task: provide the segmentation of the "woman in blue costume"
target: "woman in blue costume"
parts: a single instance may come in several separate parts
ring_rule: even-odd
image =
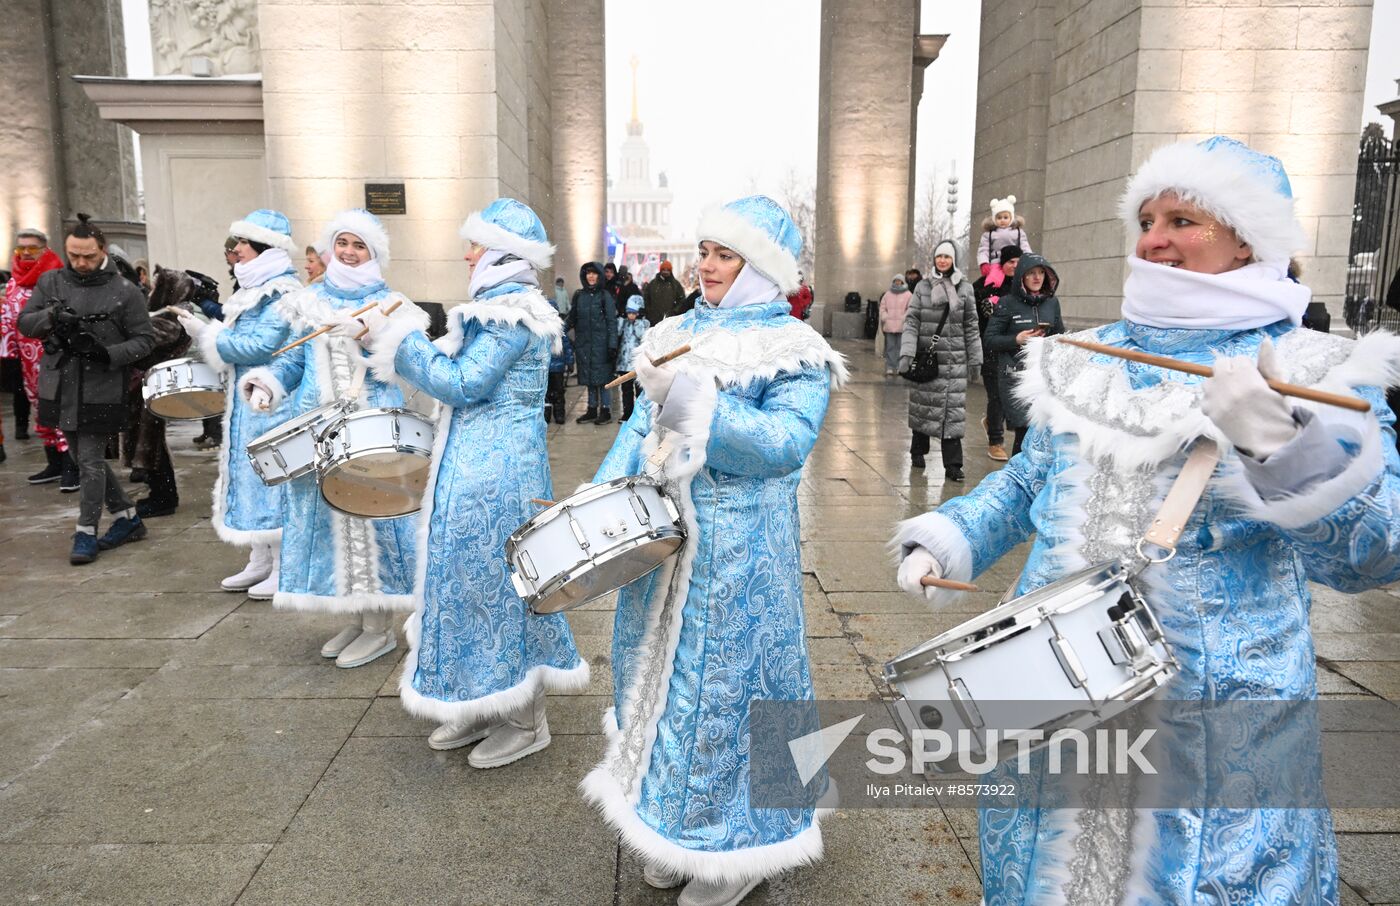
[[[213,493],[213,528],[222,541],[251,548],[248,564],[240,572],[221,581],[225,591],[245,591],[256,599],[270,599],[277,588],[277,561],[282,523],[282,487],[265,485],[253,471],[245,452],[246,444],[285,420],[282,411],[258,412],[249,407],[235,392],[239,382],[252,367],[269,363],[273,352],[286,344],[291,329],[277,305],[279,298],[302,289],[289,253],[296,250],[287,217],[278,211],[259,209],[230,225],[229,235],[237,241],[232,251],[239,259],[233,268],[239,287],[223,305],[224,321],[205,321],[180,310],[175,313],[188,333],[197,341],[203,361],[224,373],[227,388],[218,476]]]
[[[1200,143],[1173,144],[1157,151],[1129,183],[1121,213],[1137,241],[1124,289],[1123,320],[1079,335],[1085,339],[1214,366],[1215,377],[1205,380],[1042,340],[1031,340],[1019,393],[1030,404],[1030,428],[1022,453],[968,494],[901,525],[895,540],[904,553],[899,584],[915,594],[925,573],[968,581],[1035,532],[1036,540],[1015,592],[1021,594],[1111,557],[1129,560],[1194,440],[1207,437],[1225,452],[1172,557],[1139,577],[1182,670],[1157,698],[1178,701],[1310,701],[1317,696],[1307,580],[1351,593],[1400,579],[1400,464],[1382,388],[1396,382],[1400,342],[1382,334],[1354,341],[1299,328],[1311,291],[1287,278],[1289,255],[1305,244],[1281,162],[1219,135]],[[1043,808],[1021,798],[1013,807],[985,805],[979,816],[986,904],[1338,903],[1336,849],[1329,812],[1320,808]],[[1306,741],[1306,726],[1281,723],[1235,740],[1208,736],[1202,717],[1173,721],[1172,768],[1219,769],[1231,748],[1253,752],[1287,734]],[[1286,399],[1267,386],[1265,376],[1360,396],[1372,406],[1365,415]],[[1316,736],[1291,750],[1293,760],[1316,758]]]
[[[539,218],[523,203],[503,197],[469,218],[461,228],[472,270],[467,302],[448,311],[449,333],[434,344],[409,320],[370,316],[364,319],[371,332],[365,339],[375,375],[413,386],[442,402],[428,488],[420,518],[415,611],[406,628],[412,651],[400,682],[401,701],[409,712],[441,722],[428,741],[434,749],[453,749],[484,739],[467,760],[476,768],[500,767],[546,747],[551,742],[543,702],[545,691],[578,691],[588,686],[589,668],[577,653],[565,615],[532,616],[513,587],[503,547],[510,534],[539,510],[531,498],[552,498],[543,406],[551,355],[560,344],[563,322],[540,290],[536,271],[550,266],[553,252]]]
[[[371,520],[339,513],[325,503],[313,473],[286,483],[279,587],[273,599],[274,607],[357,615],[359,620],[336,635],[321,648],[322,656],[335,658],[337,667],[357,667],[395,649],[397,641],[388,612],[412,609],[414,518]],[[289,420],[333,401],[353,398],[356,408],[399,407],[405,402],[400,389],[365,373],[367,366],[356,342],[340,330],[311,340],[246,373],[239,385],[242,394],[255,408],[277,409],[291,393],[285,418]],[[384,310],[403,297],[389,290],[380,271],[389,259],[389,238],[380,221],[366,210],[352,209],[336,215],[324,238],[331,253],[325,280],[279,300],[277,305],[297,337],[329,324],[345,324],[349,312],[375,301]],[[393,316],[426,329],[427,316],[408,303]]]
[[[684,906],[728,906],[742,900],[762,879],[821,857],[821,837],[814,809],[759,809],[750,804],[748,703],[755,699],[812,700],[813,692],[804,632],[796,491],[803,465],[816,441],[831,390],[845,379],[844,362],[810,326],[791,317],[785,294],[797,288],[801,237],[787,213],[768,197],[752,195],[705,214],[698,231],[703,300],[684,316],[667,319],[647,332],[634,362],[643,394],[599,470],[596,483],[645,472],[658,476],[678,503],[689,535],[678,557],[619,592],[612,655],[616,699],[604,722],[609,741],[604,761],[583,780],[583,790],[646,863],[645,880],[654,887],[671,887],[689,879],[679,901]],[[660,368],[650,362],[685,343],[689,353]]]

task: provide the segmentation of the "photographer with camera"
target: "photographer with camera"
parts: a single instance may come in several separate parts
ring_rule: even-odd
[[[41,276],[17,323],[21,334],[45,341],[38,386],[38,424],[63,430],[80,471],[80,513],[69,561],[76,565],[95,561],[98,551],[143,538],[146,532],[132,502],[104,458],[108,438],[126,425],[127,366],[151,352],[156,342],[141,288],[122,278],[107,254],[107,241],[101,230],[81,213],[76,224],[68,230],[64,245],[67,266]],[[118,518],[99,540],[96,534],[104,498],[110,512]]]

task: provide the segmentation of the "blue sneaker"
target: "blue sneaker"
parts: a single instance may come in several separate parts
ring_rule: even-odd
[[[102,550],[110,550],[125,543],[145,539],[148,530],[138,515],[131,518],[124,517],[118,518],[109,529],[97,542],[97,547]]]
[[[76,532],[73,537],[73,545],[70,557],[70,564],[77,565],[92,563],[98,558],[98,542],[95,535],[83,532]]]

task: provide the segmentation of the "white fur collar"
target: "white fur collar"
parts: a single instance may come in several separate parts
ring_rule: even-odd
[[[1077,435],[1084,458],[1107,458],[1126,468],[1160,464],[1198,437],[1208,437],[1227,448],[1230,443],[1200,409],[1201,384],[1167,380],[1146,389],[1131,388],[1121,362],[1094,361],[1092,352],[1048,340],[1033,340],[1026,350],[1026,365],[1014,392],[1028,403],[1031,424],[1057,432]],[[1286,382],[1344,392],[1351,387],[1392,385],[1400,381],[1400,337],[1376,332],[1356,341],[1299,328],[1280,337],[1275,343]],[[1069,335],[1096,341],[1097,329]],[[1303,400],[1289,400],[1292,405],[1308,406]]]
[[[337,308],[331,304],[328,293],[322,291],[321,284],[305,287],[297,292],[283,296],[277,301],[284,316],[295,330],[312,330],[335,322],[350,311],[357,309],[372,301],[377,301],[381,308],[387,308],[394,300],[411,301],[400,293],[389,291],[368,294],[363,299],[345,300],[347,304]]]
[[[696,377],[717,379],[724,385],[742,385],[815,366],[825,366],[830,374],[833,389],[839,389],[848,378],[844,356],[832,349],[826,341],[805,322],[788,317],[780,327],[750,325],[737,330],[715,329],[693,334],[686,326],[688,318],[668,318],[650,328],[644,335],[640,348],[643,353],[655,359],[683,345],[690,344],[693,351],[673,361],[676,369]]]
[[[532,334],[551,340],[551,350],[556,354],[562,350],[563,323],[557,311],[545,298],[538,289],[530,289],[523,292],[499,295],[485,300],[466,302],[447,311],[448,333],[433,343],[439,350],[453,356],[460,350],[463,340],[466,322],[517,324],[524,325]]]
[[[291,275],[279,275],[264,283],[253,287],[242,287],[233,293],[223,305],[224,325],[231,328],[241,315],[254,307],[274,292],[280,292],[284,297],[303,289],[301,282]]]

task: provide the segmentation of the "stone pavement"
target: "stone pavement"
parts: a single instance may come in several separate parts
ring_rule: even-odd
[[[0,477],[0,900],[6,903],[319,903],[670,904],[676,895],[644,886],[638,865],[574,789],[602,752],[600,721],[610,690],[608,601],[568,615],[595,679],[587,694],[551,698],[552,747],[511,767],[482,772],[467,767],[463,752],[434,753],[424,744],[432,724],[406,716],[396,698],[400,653],[356,670],[336,670],[316,650],[341,624],[336,617],[288,613],[218,590],[217,581],[243,563],[237,551],[217,541],[207,523],[214,455],[192,449],[193,426],[171,430],[185,504],[176,516],[152,521],[150,538],[77,569],[65,561],[77,499],[50,486],[29,487],[22,478],[42,466],[37,443],[10,441]],[[883,661],[995,602],[985,593],[939,615],[898,592],[884,545],[895,523],[963,489],[944,486],[935,455],[927,473],[909,470],[903,382],[883,379],[881,361],[867,343],[846,341],[855,381],[833,401],[800,490],[810,649],[819,697],[864,699],[889,694],[878,678]],[[973,810],[841,810],[824,823],[826,860],[761,885],[746,903],[978,903],[980,891]],[[1400,601],[1384,589],[1348,597],[1318,588],[1313,618],[1324,695],[1400,699]],[[1400,903],[1400,811],[1356,810],[1337,814],[1346,904]],[[616,430],[570,423],[549,433],[556,490],[589,479]],[[991,468],[975,430],[967,451],[968,488]],[[1023,547],[982,581],[988,589],[1008,585],[1026,555]],[[969,424],[977,425],[984,395],[973,387]],[[575,413],[583,391],[569,388]]]

